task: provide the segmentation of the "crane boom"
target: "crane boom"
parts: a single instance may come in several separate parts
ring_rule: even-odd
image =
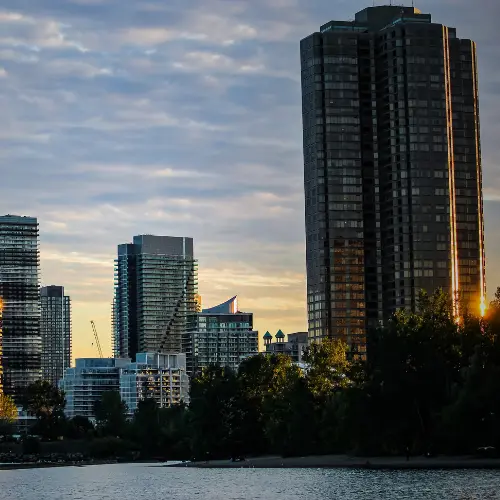
[[[100,358],[103,358],[103,355],[100,343],[97,332],[95,324],[93,320],[90,321],[93,331]]]

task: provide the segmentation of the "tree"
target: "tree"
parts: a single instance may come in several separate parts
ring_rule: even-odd
[[[38,381],[29,385],[25,393],[24,410],[37,418],[37,422],[34,426],[32,431],[46,439],[50,440],[55,439],[64,434],[66,421],[64,413],[66,402],[64,392],[46,381]]]
[[[260,454],[270,451],[279,452],[286,448],[287,434],[287,427],[285,423],[287,419],[292,417],[291,410],[290,392],[301,375],[300,369],[292,363],[291,357],[281,354],[275,355],[261,354],[247,359],[242,362],[238,371],[238,380],[239,396],[236,401],[234,416],[233,433],[237,434],[241,453],[246,454]]]
[[[232,444],[235,440],[230,438],[232,434],[231,427],[231,421],[238,392],[237,387],[237,378],[231,369],[214,366],[204,369],[202,373],[192,380],[191,389],[191,403],[190,407],[193,430],[192,435],[192,448],[193,458],[197,460],[203,460],[210,457],[217,458],[228,458],[232,453]]]
[[[103,436],[123,437],[127,430],[127,407],[121,398],[119,392],[115,391],[105,391],[102,396],[101,400],[96,402],[94,409],[96,418],[97,428]]]
[[[9,423],[14,423],[18,417],[18,413],[16,405],[14,401],[11,397],[4,394],[0,394],[0,420]]]
[[[160,440],[161,429],[160,424],[160,409],[154,399],[149,398],[144,400],[139,401],[131,426],[131,432],[137,442],[141,447],[142,455],[151,457],[158,453],[161,447]]]
[[[71,439],[81,439],[86,438],[92,435],[94,431],[94,426],[92,422],[86,417],[77,415],[67,421],[66,432],[66,436]]]
[[[348,347],[346,343],[339,340],[326,338],[320,343],[314,342],[307,348],[304,354],[303,359],[308,366],[306,378],[308,386],[314,397],[319,398],[326,398],[332,395],[335,391],[347,387],[350,382],[347,376],[350,364],[347,358]]]
[[[192,432],[192,413],[183,403],[169,407],[159,409],[160,431],[160,438],[159,446],[163,457],[174,460],[189,460],[192,456],[191,452]]]
[[[60,413],[64,410],[66,403],[64,392],[46,381],[38,381],[28,386],[25,396],[24,409],[32,415],[40,419],[45,417],[49,417]]]
[[[0,435],[5,436],[12,433],[13,425],[16,421],[18,417],[18,413],[16,405],[12,398],[4,394],[0,394]]]
[[[455,320],[450,299],[440,289],[431,296],[421,292],[417,312],[398,311],[385,327],[374,332],[370,347],[364,398],[365,404],[363,413],[371,416],[367,424],[370,434],[377,439],[381,453],[404,453],[407,447],[416,452],[427,452],[435,445],[441,409],[451,400],[454,385],[460,381],[460,371],[463,363],[462,348],[464,341],[463,329]]]

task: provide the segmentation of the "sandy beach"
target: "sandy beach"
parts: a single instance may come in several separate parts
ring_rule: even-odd
[[[165,465],[169,467],[223,468],[359,468],[382,469],[500,469],[500,459],[477,458],[472,456],[463,456],[451,457],[447,456],[430,458],[422,457],[412,457],[407,461],[406,457],[352,457],[345,455],[329,455],[327,456],[292,457],[287,458],[277,457],[267,457],[249,458],[241,462],[233,462],[229,460],[218,460],[203,462],[189,462]]]

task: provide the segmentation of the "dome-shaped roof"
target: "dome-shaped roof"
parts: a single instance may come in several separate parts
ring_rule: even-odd
[[[272,339],[272,336],[268,330],[264,335],[263,338],[266,339]]]
[[[285,337],[284,333],[280,330],[279,330],[276,335],[276,338],[285,338]]]

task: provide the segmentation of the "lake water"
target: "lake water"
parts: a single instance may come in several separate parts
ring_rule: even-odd
[[[424,500],[479,500],[500,499],[500,472],[483,470],[431,471],[376,471],[332,469],[328,470],[308,469],[213,469],[167,468],[156,465],[131,464],[97,466],[0,471],[0,499],[19,500],[58,500],[62,499],[83,500],[253,500]]]

